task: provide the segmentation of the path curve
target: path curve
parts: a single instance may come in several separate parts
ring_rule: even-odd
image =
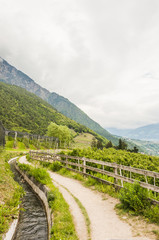
[[[64,188],[66,188],[77,198],[78,198],[86,210],[90,219],[91,225],[91,239],[94,240],[151,240],[147,238],[138,237],[134,238],[132,234],[131,227],[126,223],[121,221],[115,212],[114,208],[116,203],[112,199],[110,196],[107,200],[103,200],[102,195],[88,188],[84,187],[80,181],[62,176],[56,173],[49,171],[51,177],[53,181],[53,183],[58,185],[60,191],[63,192]],[[23,156],[20,160],[21,163],[28,163],[26,159]],[[75,200],[74,202],[70,203],[72,208],[76,204]],[[81,239],[84,240],[85,238]]]
[[[51,177],[53,180],[67,188],[72,194],[80,200],[82,204],[85,208],[87,212],[91,222],[91,234],[92,240],[118,240],[122,239],[127,240],[148,240],[148,238],[144,238],[138,237],[136,238],[132,236],[131,227],[126,223],[121,221],[115,212],[114,209],[115,204],[111,201],[111,198],[107,200],[103,200],[101,194],[83,186],[79,181],[65,177],[53,172],[50,172]]]
[[[80,240],[87,240],[88,238],[87,230],[85,220],[83,215],[78,205],[74,199],[69,192],[56,182],[53,179],[53,184],[57,187],[62,194],[66,202],[68,203],[70,211],[73,217],[76,231],[78,236]],[[51,172],[49,170],[49,172],[51,176]]]

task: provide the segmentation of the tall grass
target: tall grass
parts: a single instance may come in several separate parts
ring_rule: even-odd
[[[12,171],[10,170],[10,166],[7,161],[12,158],[18,155],[17,153],[13,153],[1,150],[0,153],[0,239],[2,239],[2,234],[4,234],[8,229],[10,224],[13,220],[13,219],[17,218],[19,212],[19,208],[18,207],[21,201],[20,200],[24,193],[23,189],[19,185],[18,183],[14,181]]]

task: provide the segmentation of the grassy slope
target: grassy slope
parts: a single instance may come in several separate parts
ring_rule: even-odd
[[[79,130],[83,128],[87,129],[86,128],[78,124],[74,121],[68,118],[57,112],[54,108],[38,97],[34,95],[19,87],[8,85],[0,82],[0,111],[1,119],[3,123],[6,128],[11,129],[22,131],[28,131],[34,133],[38,133],[42,135],[45,134],[48,124],[52,121],[58,124],[70,126],[68,127],[73,128],[76,130]]]
[[[19,87],[10,85],[0,82],[0,119],[3,123],[4,127],[10,130],[15,130],[24,132],[28,132],[42,135],[46,134],[47,128],[50,122],[54,122],[60,125],[65,125],[72,129],[76,132],[89,132],[99,138],[103,138],[103,141],[108,141],[83,125],[79,124],[60,113],[56,110],[50,105],[40,98],[33,94],[26,91],[26,90]]]
[[[91,134],[87,133],[84,133],[80,134],[74,138],[74,143],[72,145],[73,148],[87,148],[91,146],[91,143],[94,136]]]

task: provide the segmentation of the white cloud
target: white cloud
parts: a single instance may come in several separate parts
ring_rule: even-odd
[[[10,63],[30,76],[38,83],[49,90],[56,92],[66,97],[83,109],[89,115],[95,120],[106,127],[136,127],[150,123],[159,122],[158,106],[159,104],[159,34],[159,0],[98,0],[82,0],[78,1],[70,0],[22,0],[0,0],[0,31],[1,35],[0,42],[0,55]]]

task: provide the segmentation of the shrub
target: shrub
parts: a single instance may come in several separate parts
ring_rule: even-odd
[[[51,207],[51,206],[53,202],[55,199],[55,195],[53,191],[49,191],[47,197],[50,209]]]
[[[148,190],[141,187],[140,187],[139,183],[135,182],[137,183],[131,184],[126,184],[124,188],[120,190],[119,198],[123,206],[123,208],[132,210],[137,213],[143,213],[145,209],[145,208],[150,207],[150,202],[148,199]]]
[[[23,140],[23,142],[26,148],[29,148],[29,139],[26,137],[24,137]]]
[[[61,168],[62,167],[60,162],[56,161],[52,164],[51,163],[50,169],[55,172],[60,170]]]
[[[46,184],[51,182],[51,179],[49,174],[46,169],[40,168],[35,168],[29,165],[25,164],[20,164],[19,162],[18,166],[19,166],[21,170],[26,172],[31,176],[32,176],[39,182],[43,184]]]
[[[154,206],[152,204],[151,208],[147,207],[144,212],[144,216],[151,220],[151,222],[153,222],[159,224],[159,206],[158,205]]]

